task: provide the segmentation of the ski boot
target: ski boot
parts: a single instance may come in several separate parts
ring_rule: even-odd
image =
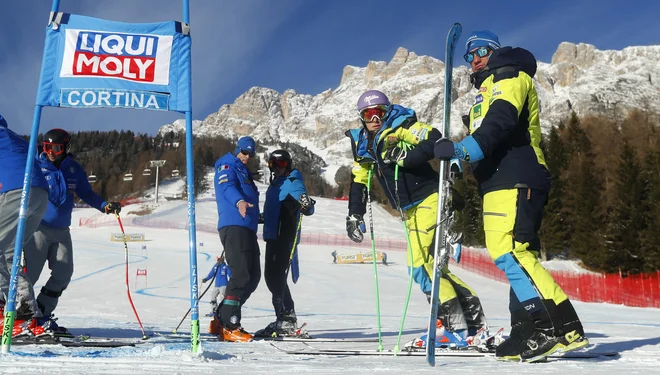
[[[467,330],[465,329],[452,331],[444,327],[440,318],[436,322],[436,334],[435,347],[445,349],[467,349],[469,345],[466,340],[467,336]],[[420,350],[426,348],[428,338],[426,334],[418,338],[417,337],[403,346],[409,350]]]
[[[219,337],[220,341],[231,342],[249,342],[253,341],[253,335],[247,332],[240,326],[234,329],[222,328],[221,327],[222,333]]]
[[[33,334],[37,337],[44,334],[51,335],[55,337],[64,337],[73,338],[74,336],[70,333],[66,327],[60,326],[56,322],[58,318],[54,317],[54,313],[47,317],[46,316],[36,319],[36,326],[32,330]]]
[[[503,334],[505,328],[500,328],[495,334],[491,335],[486,327],[478,329],[474,334],[470,335],[466,338],[466,341],[470,347],[473,347],[478,350],[482,352],[495,352],[495,348],[504,341]]]

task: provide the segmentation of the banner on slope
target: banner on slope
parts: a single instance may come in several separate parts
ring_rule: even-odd
[[[143,109],[184,112],[192,110],[189,98],[190,84],[188,78],[191,44],[188,25],[176,21],[134,24],[111,21],[59,12],[54,14],[47,29],[40,83],[37,98],[37,105],[60,107],[90,108],[103,107]]]
[[[331,254],[333,257],[333,263],[340,264],[354,264],[373,263],[373,254],[370,252],[344,253],[339,254],[335,250]],[[384,265],[388,265],[387,261],[387,257],[386,253],[378,251],[376,253],[376,260]]]
[[[126,233],[125,237],[124,234],[120,233],[112,233],[110,239],[110,241],[115,242],[122,242],[124,241],[129,242],[146,241],[145,234],[143,233]]]

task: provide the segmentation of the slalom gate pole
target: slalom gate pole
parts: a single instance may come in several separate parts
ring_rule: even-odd
[[[371,187],[372,173],[373,167],[369,170],[367,188],[368,194],[367,193],[368,202],[369,217],[370,229],[371,242],[372,254],[372,259],[374,271],[375,280],[376,302],[377,316],[378,338],[378,351],[383,351],[382,337],[381,328],[381,316],[379,296],[379,286],[377,266],[377,259],[375,247],[375,242],[373,226],[373,219],[371,199]]]
[[[398,187],[399,167],[397,163],[395,167],[395,193],[397,201],[398,210],[400,214],[404,230],[407,246],[407,251],[409,262],[409,278],[407,295],[405,301],[404,309],[397,338],[397,341],[393,351],[395,356],[396,356],[400,349],[400,342],[409,305],[413,281],[413,258],[412,249],[409,232],[402,209],[400,205],[398,191]]]
[[[143,337],[141,338],[146,339],[151,338],[146,335],[144,328],[135,307],[131,296],[129,284],[129,256],[125,232],[119,214],[115,213],[117,219],[121,230],[125,251],[125,280],[128,300],[136,317],[142,332]]]
[[[203,292],[199,297],[198,302],[203,297],[213,284],[217,274],[217,272],[210,281],[209,284]],[[173,331],[173,333],[177,333],[178,328],[179,328],[186,318],[190,312],[192,308],[189,308],[184,316]]]

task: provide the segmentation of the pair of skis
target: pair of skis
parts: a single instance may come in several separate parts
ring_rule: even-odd
[[[451,176],[450,161],[440,161],[440,167],[439,192],[435,239],[434,260],[430,308],[427,337],[427,343],[436,343],[436,323],[438,310],[440,281],[442,269],[447,265],[451,249],[451,245],[448,239],[453,217],[453,211],[450,200],[453,180]],[[453,61],[455,49],[462,32],[462,26],[458,23],[454,23],[450,29],[446,40],[445,63],[444,108],[443,129],[442,135],[449,138],[450,126],[450,119],[452,96],[452,83]],[[435,367],[436,349],[434,345],[426,345],[426,356],[428,364]]]

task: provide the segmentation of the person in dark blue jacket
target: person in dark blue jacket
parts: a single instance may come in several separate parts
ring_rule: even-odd
[[[201,279],[203,284],[212,279],[215,278],[215,286],[212,292],[210,302],[212,306],[211,313],[207,316],[213,316],[217,307],[217,300],[218,296],[222,296],[221,302],[224,298],[227,282],[231,276],[231,272],[225,260],[224,255],[217,256],[217,262],[205,278]]]
[[[121,212],[120,202],[107,202],[93,191],[84,170],[74,159],[70,148],[71,136],[65,130],[56,128],[47,132],[42,143],[43,151],[37,159],[42,173],[48,183],[48,209],[33,237],[25,246],[25,262],[28,276],[34,285],[38,281],[46,260],[51,271],[50,276],[37,297],[37,303],[43,315],[39,320],[39,324],[46,329],[61,335],[67,335],[66,328],[58,326],[52,316],[60,297],[70,282],[74,270],[72,241],[70,232],[71,216],[74,205],[74,193],[89,205],[107,214]]]
[[[266,194],[263,217],[264,219],[263,238],[266,242],[266,252],[264,270],[264,277],[268,288],[272,294],[272,302],[275,312],[276,320],[263,329],[255,333],[255,336],[270,337],[274,335],[279,336],[286,336],[295,335],[297,330],[297,320],[293,301],[287,281],[287,276],[291,262],[300,240],[300,235],[302,215],[310,216],[314,213],[314,201],[308,196],[301,172],[292,168],[292,159],[290,153],[284,150],[276,150],[270,154],[268,164],[271,174],[271,182]]]
[[[245,331],[240,324],[241,316],[241,307],[255,290],[261,278],[260,251],[257,239],[257,228],[259,221],[259,192],[253,180],[253,176],[246,166],[250,159],[255,157],[256,143],[250,136],[239,138],[234,154],[228,153],[216,161],[214,182],[218,212],[218,232],[225,251],[226,257],[232,276],[228,283],[225,294],[225,298],[219,306],[209,328],[209,332],[218,336],[221,341],[251,341],[253,336]]]
[[[6,120],[0,114],[0,254],[0,314],[4,314],[4,308],[9,291],[9,284],[14,253],[23,183],[28,156],[29,146],[27,141],[9,129]],[[16,305],[16,313],[13,336],[23,334],[25,329],[33,330],[36,325],[36,317],[41,316],[37,307],[32,284],[21,268],[18,273]],[[25,222],[23,241],[23,245],[32,237],[46,211],[48,194],[48,185],[38,169],[38,164],[35,160],[32,172],[30,193]],[[4,323],[0,320],[0,330]],[[25,327],[28,320],[30,328]]]

